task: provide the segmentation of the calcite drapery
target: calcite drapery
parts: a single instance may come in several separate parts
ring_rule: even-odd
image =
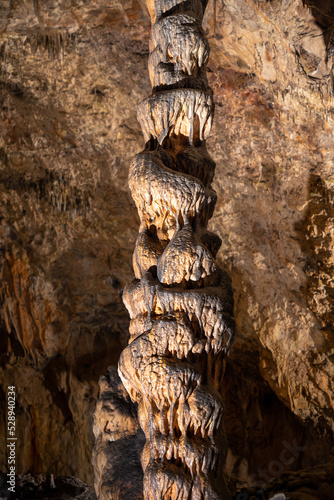
[[[220,245],[219,238],[206,229],[216,202],[216,194],[210,187],[215,165],[206,152],[205,141],[210,131],[213,115],[212,91],[208,87],[205,67],[210,50],[201,25],[206,1],[149,0],[148,5],[152,22],[149,65],[153,94],[138,105],[138,116],[146,143],[146,149],[136,156],[130,168],[129,185],[139,213],[141,224],[133,261],[136,279],[124,288],[123,299],[131,317],[129,346],[122,353],[119,363],[119,374],[132,400],[138,403],[139,422],[147,438],[142,457],[145,499],[225,499],[230,497],[221,474],[217,477],[218,462],[224,459],[224,438],[221,426],[223,404],[217,389],[221,376],[222,360],[229,351],[234,334],[233,299],[229,277],[213,262]]]

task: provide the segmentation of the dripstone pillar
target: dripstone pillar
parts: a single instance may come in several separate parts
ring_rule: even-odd
[[[206,229],[214,210],[217,195],[211,188],[215,165],[205,149],[212,122],[214,109],[212,93],[206,78],[206,65],[209,54],[209,47],[201,25],[206,3],[201,1],[149,0],[148,5],[152,23],[150,43],[149,70],[153,94],[138,105],[138,116],[146,143],[145,149],[135,157],[130,168],[129,184],[141,221],[133,262],[136,279],[124,288],[123,299],[131,317],[129,346],[122,353],[119,363],[119,375],[132,401],[138,404],[138,419],[146,438],[141,460],[144,473],[143,495],[146,500],[187,499],[225,500],[230,498],[222,476],[222,466],[226,453],[226,445],[221,425],[223,403],[217,389],[222,376],[222,365],[232,343],[234,331],[233,296],[229,277],[214,261],[220,245],[220,238]]]

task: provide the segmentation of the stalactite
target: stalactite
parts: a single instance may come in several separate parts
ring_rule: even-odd
[[[138,419],[146,438],[141,460],[144,475],[143,496],[146,500],[203,499],[210,500],[231,498],[223,480],[222,466],[227,450],[221,425],[223,403],[217,389],[221,381],[223,360],[230,348],[234,334],[233,301],[230,279],[214,260],[220,244],[220,239],[206,229],[214,210],[217,197],[211,186],[215,165],[207,153],[205,141],[210,132],[214,109],[212,91],[208,86],[205,69],[210,49],[201,26],[206,1],[150,0],[148,4],[152,22],[149,65],[153,94],[138,105],[138,116],[146,143],[146,148],[133,159],[129,174],[129,186],[138,210],[141,222],[133,260],[136,279],[125,287],[122,299],[131,316],[129,345],[120,356],[119,375],[133,402],[138,404]],[[97,491],[100,499],[108,497]]]

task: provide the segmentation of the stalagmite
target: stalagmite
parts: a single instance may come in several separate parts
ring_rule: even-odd
[[[230,279],[214,260],[220,244],[219,238],[205,229],[214,211],[216,195],[211,186],[215,165],[206,150],[205,141],[210,131],[214,110],[212,92],[207,83],[205,66],[210,51],[201,24],[206,4],[205,0],[148,0],[152,23],[149,64],[153,94],[138,105],[138,116],[146,143],[145,150],[134,157],[129,174],[129,186],[139,214],[141,223],[133,259],[136,279],[124,288],[123,300],[131,319],[129,344],[120,357],[118,373],[133,403],[138,406],[138,420],[146,439],[141,455],[143,474],[142,497],[146,500],[198,500],[231,499],[223,478],[222,466],[226,453],[226,446],[221,425],[223,406],[218,390],[223,359],[228,353],[234,336],[233,299]],[[125,498],[120,493],[110,496],[101,486],[101,477],[96,478],[98,499]],[[95,473],[101,476],[101,461],[94,457]],[[96,436],[103,442],[107,427],[99,431],[97,423]],[[98,408],[94,420],[99,421]],[[103,468],[108,469],[103,458]]]

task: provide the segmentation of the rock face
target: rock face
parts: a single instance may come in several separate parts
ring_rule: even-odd
[[[149,43],[149,16],[144,5],[134,0],[85,2],[72,0],[36,2],[27,0],[23,2],[2,2],[0,7],[1,41],[1,265],[1,414],[5,414],[6,386],[17,386],[18,473],[30,472],[59,475],[72,474],[91,484],[92,414],[98,392],[97,380],[118,358],[127,341],[128,315],[119,297],[122,289],[133,277],[131,254],[136,244],[135,271],[140,274],[140,262],[162,252],[155,238],[147,254],[147,234],[143,231],[136,242],[139,221],[126,183],[133,156],[144,147],[135,108],[150,92],[146,63],[151,45],[153,67],[165,48],[153,53],[160,31],[178,33],[183,27],[175,22],[171,28],[161,23]],[[198,92],[204,92],[205,78],[214,92],[215,120],[207,148],[217,164],[213,184],[218,199],[209,226],[223,241],[216,261],[231,275],[235,301],[236,341],[227,362],[222,395],[225,402],[225,425],[229,446],[226,469],[231,478],[230,489],[242,483],[256,483],[276,477],[282,469],[298,469],[326,462],[333,442],[333,137],[332,55],[329,44],[334,16],[330,2],[318,1],[316,7],[298,0],[249,1],[241,0],[208,3],[203,25],[211,47],[206,73],[197,74]],[[287,465],[279,461],[284,443],[305,448]],[[163,67],[152,84],[163,92],[175,80]],[[6,469],[6,456],[0,447],[1,468]],[[203,249],[203,266],[213,272]],[[1,419],[1,440],[6,438],[5,423]],[[198,49],[205,63],[205,42]],[[205,174],[199,162],[197,177]],[[210,170],[202,183],[210,184]],[[201,236],[194,244],[200,250]],[[165,258],[173,258],[172,247]]]

